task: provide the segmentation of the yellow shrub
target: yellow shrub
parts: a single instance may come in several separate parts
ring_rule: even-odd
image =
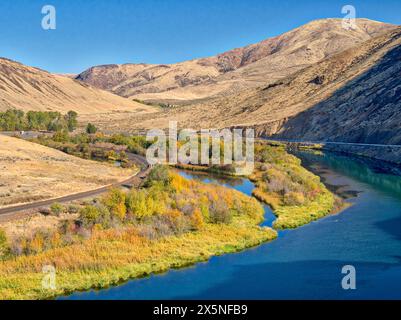
[[[195,209],[191,217],[192,223],[194,229],[197,230],[201,229],[204,225],[203,215],[199,209]]]

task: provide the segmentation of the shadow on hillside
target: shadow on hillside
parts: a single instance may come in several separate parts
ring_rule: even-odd
[[[364,73],[346,84],[327,99],[289,119],[284,125],[280,133],[273,136],[274,138],[287,139],[365,143],[401,144],[401,79],[400,75],[401,71],[401,46],[397,46],[385,54],[377,63]],[[400,37],[401,33],[396,36]]]

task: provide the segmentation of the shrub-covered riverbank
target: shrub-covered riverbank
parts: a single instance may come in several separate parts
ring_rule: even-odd
[[[277,218],[273,226],[277,229],[293,229],[309,223],[341,209],[344,204],[340,199],[327,189],[318,176],[315,175],[303,167],[300,160],[287,152],[284,145],[276,142],[260,141],[255,143],[255,167],[253,173],[248,178],[257,186],[252,195],[260,201],[269,205],[272,209]],[[179,164],[175,167],[186,170],[220,174],[225,175],[235,175],[235,165],[223,166],[200,166]]]
[[[126,193],[119,190],[113,190],[101,199],[80,208],[79,217],[73,224],[67,223],[46,235],[41,230],[22,240],[21,250],[12,251],[10,247],[11,239],[3,239],[2,244],[3,261],[0,262],[0,299],[44,299],[66,294],[74,291],[101,288],[134,278],[185,266],[208,259],[212,256],[239,251],[276,238],[277,234],[274,230],[258,226],[263,219],[263,208],[256,200],[236,191],[214,185],[206,185],[199,182],[187,180],[177,174],[169,173],[157,166],[146,182],[143,189],[130,191]],[[54,266],[56,271],[56,290],[42,288],[42,281],[45,275],[42,271],[44,266]]]
[[[300,159],[287,153],[284,146],[276,143],[271,144],[267,142],[258,142],[255,146],[255,171],[250,177],[257,187],[254,191],[253,194],[257,199],[271,206],[277,218],[273,225],[277,229],[283,229],[296,228],[314,221],[340,209],[343,205],[342,201],[328,190],[320,180],[320,178],[302,167]]]

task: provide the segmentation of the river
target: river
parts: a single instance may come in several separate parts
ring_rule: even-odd
[[[317,155],[303,153],[299,155],[306,166],[323,177],[327,183],[343,194],[355,195],[348,200],[353,205],[339,214],[330,216],[295,230],[280,231],[277,240],[239,253],[220,256],[186,269],[172,270],[167,273],[130,281],[119,286],[97,291],[91,291],[73,294],[65,299],[401,299],[401,177],[374,170],[371,165],[348,157],[331,154]],[[224,185],[250,195],[254,185],[248,179],[226,179],[181,172],[186,177]],[[340,272],[345,265],[353,265],[356,270],[356,290],[344,290],[340,284],[344,275]],[[274,219],[270,209],[265,206],[265,225],[270,225]]]

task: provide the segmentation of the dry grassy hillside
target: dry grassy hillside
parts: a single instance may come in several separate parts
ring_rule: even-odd
[[[0,181],[0,207],[53,198],[83,191],[91,190],[123,180],[133,174],[132,170],[117,168],[107,164],[102,164],[97,162],[80,159],[46,147],[15,138],[0,135],[0,166],[1,170]]]
[[[304,140],[321,141],[330,141],[383,144],[401,144],[401,34],[401,30],[394,33],[392,41],[386,44],[384,51],[380,49],[380,56],[385,53],[374,65],[365,64],[366,71],[345,84],[327,98],[288,120],[278,132],[277,137],[291,139],[300,137]]]
[[[359,44],[383,32],[393,28],[395,26],[365,19],[358,19],[356,30],[347,30],[343,28],[341,19],[325,19],[312,22],[279,36],[246,47],[235,49],[213,57],[201,59],[170,65],[151,65],[141,64],[111,65],[94,67],[80,74],[77,79],[97,87],[108,90],[122,96],[143,100],[176,103],[183,103],[215,96],[230,95],[244,89],[257,87],[284,77],[346,49]]]
[[[24,110],[47,111],[58,111],[65,113],[69,110],[73,110],[81,114],[118,111],[140,112],[144,113],[154,111],[151,107],[137,103],[102,90],[93,87],[65,76],[54,75],[42,70],[24,65],[4,58],[0,58],[0,112],[10,108],[15,108]]]
[[[347,50],[264,87],[242,91],[232,96],[215,99],[207,102],[161,112],[151,118],[145,116],[125,117],[118,126],[109,125],[104,119],[98,123],[113,130],[133,130],[134,128],[167,127],[169,120],[177,120],[182,127],[205,128],[215,127],[219,128],[236,126],[255,127],[259,135],[269,135],[280,133],[286,137],[296,138],[311,137],[328,138],[336,132],[344,136],[356,126],[380,128],[385,131],[391,131],[399,120],[399,75],[400,68],[398,51],[401,45],[401,27],[368,41],[357,47]],[[313,123],[304,111],[313,108]],[[362,138],[349,134],[346,141],[358,140]],[[358,82],[359,77],[364,79],[364,83]],[[341,98],[336,94],[341,89]],[[300,120],[296,121],[297,117],[302,115]],[[370,77],[364,78],[367,73]],[[383,138],[382,142],[389,141]],[[380,105],[380,101],[386,102]],[[362,135],[361,131],[356,135]]]

